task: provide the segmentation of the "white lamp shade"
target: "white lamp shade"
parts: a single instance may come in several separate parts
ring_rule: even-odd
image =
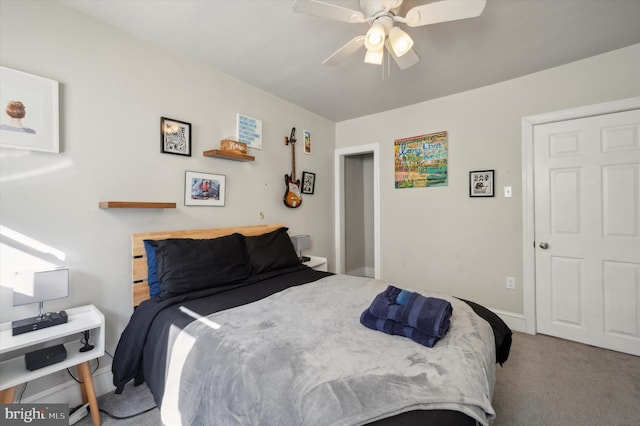
[[[412,47],[414,43],[410,36],[404,31],[397,27],[393,27],[389,33],[389,38],[394,54],[398,57],[400,57],[407,53]]]
[[[368,51],[378,51],[383,49],[386,36],[386,34],[384,26],[378,22],[372,24],[365,37],[365,46]]]
[[[46,301],[68,297],[69,293],[69,271],[68,267],[62,267],[51,270],[39,271],[28,271],[16,273],[13,285],[13,306],[17,306],[34,303],[40,303]]]
[[[302,234],[304,235],[295,235],[290,237],[295,250],[298,252],[300,252],[304,250],[307,250],[311,248],[310,235],[306,235]]]
[[[383,50],[374,51],[370,50],[367,50],[364,61],[367,63],[377,65],[381,65],[383,61]]]

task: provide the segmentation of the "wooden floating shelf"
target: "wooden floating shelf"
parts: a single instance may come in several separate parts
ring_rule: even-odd
[[[237,161],[255,161],[255,157],[237,152],[232,151],[218,150],[210,150],[202,152],[205,157],[213,157],[227,159]]]
[[[103,201],[99,203],[99,207],[103,209],[116,208],[153,208],[157,209],[166,208],[176,208],[176,203],[156,202],[134,202],[112,201]]]

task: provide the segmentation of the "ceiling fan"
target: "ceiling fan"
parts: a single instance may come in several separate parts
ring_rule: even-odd
[[[293,11],[299,13],[350,23],[368,23],[370,27],[366,34],[357,36],[343,46],[325,60],[323,64],[333,66],[357,51],[364,45],[366,48],[365,63],[382,65],[385,47],[397,64],[403,70],[413,65],[419,61],[419,57],[413,49],[414,42],[408,34],[396,25],[396,23],[405,24],[410,27],[414,27],[475,17],[481,15],[487,0],[441,0],[414,7],[408,10],[404,16],[399,15],[403,0],[360,0],[360,10],[349,9],[340,5],[321,0],[295,0]]]

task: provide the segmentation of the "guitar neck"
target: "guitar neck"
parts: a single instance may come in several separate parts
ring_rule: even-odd
[[[291,169],[292,169],[291,175],[291,179],[292,181],[296,181],[295,160],[295,141],[290,143],[291,145],[291,151],[292,165]]]

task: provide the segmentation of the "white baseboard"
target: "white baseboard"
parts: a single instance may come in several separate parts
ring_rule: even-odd
[[[21,403],[67,403],[71,408],[82,404],[82,399],[79,384],[69,376],[69,380],[51,387],[22,399]],[[101,367],[93,373],[93,378],[94,388],[97,396],[101,396],[116,389],[112,382],[113,378],[111,370],[111,363]]]
[[[349,275],[364,277],[374,277],[375,271],[375,269],[370,267],[358,267],[358,268],[347,271],[346,274]]]
[[[509,327],[512,331],[525,332],[526,334],[526,322],[523,314],[521,314],[490,308],[489,309],[501,318]]]

